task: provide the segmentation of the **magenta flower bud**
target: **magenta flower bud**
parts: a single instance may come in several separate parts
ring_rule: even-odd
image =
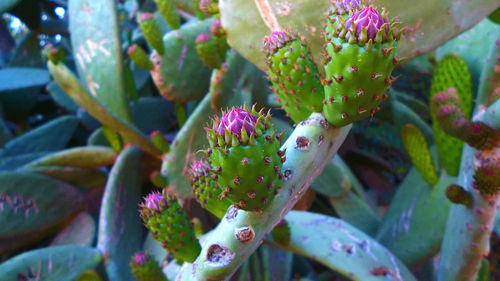
[[[358,39],[364,27],[367,31],[367,40],[375,40],[376,35],[385,23],[385,30],[386,36],[389,31],[389,27],[390,23],[384,19],[378,11],[372,6],[370,6],[359,11],[348,17],[346,21],[346,25],[347,29],[350,29],[353,21],[355,25],[355,34]]]
[[[144,204],[141,204],[143,214],[144,213],[148,212],[146,213],[156,214],[161,212],[162,208],[166,206],[167,202],[167,200],[161,193],[157,191],[154,191],[146,196]]]
[[[297,39],[296,33],[292,33],[284,31],[274,31],[270,34],[272,35],[267,36],[264,38],[263,49],[266,55],[270,56],[277,52],[277,50],[278,50],[283,47],[288,43],[292,41]]]
[[[211,169],[211,166],[206,160],[203,159],[199,160],[194,160],[191,166],[191,174],[192,178],[198,178],[202,176],[206,177],[209,176],[209,173]]]
[[[360,3],[360,0],[342,0],[341,3],[343,9],[348,10],[350,8],[352,8],[357,9]]]
[[[247,134],[250,135],[254,133],[257,119],[258,118],[251,113],[241,108],[233,108],[228,112],[224,113],[222,117],[217,121],[215,128],[215,132],[221,136],[225,136],[225,131],[226,129],[233,135],[240,137],[241,135],[242,128],[245,128]]]
[[[205,33],[202,33],[198,35],[195,41],[196,44],[199,44],[208,42],[210,39],[210,35],[209,35]]]
[[[134,255],[132,260],[133,264],[133,265],[137,266],[141,266],[150,261],[150,259],[148,255],[146,253],[142,252],[139,252]]]

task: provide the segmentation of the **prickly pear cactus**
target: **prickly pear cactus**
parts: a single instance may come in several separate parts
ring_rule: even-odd
[[[265,37],[263,48],[266,55],[266,61],[269,68],[269,79],[273,85],[274,91],[278,98],[278,102],[282,105],[288,116],[296,123],[306,119],[313,112],[321,112],[323,106],[322,102],[324,95],[323,88],[320,82],[320,78],[318,69],[312,58],[311,54],[306,43],[296,33],[287,31],[275,31],[270,36]]]
[[[139,281],[167,281],[167,280],[161,269],[152,256],[146,252],[137,252],[132,258],[130,266],[133,274],[135,278]]]
[[[201,205],[203,207],[219,218],[223,217],[231,203],[228,199],[222,196],[222,191],[216,181],[217,176],[212,171],[212,165],[208,159],[202,159],[200,160],[195,160],[191,165],[189,173],[189,179],[193,189],[193,191],[197,200]]]
[[[430,94],[431,98],[436,97],[439,93],[443,92],[452,87],[456,89],[461,103],[461,108],[464,112],[464,116],[469,120],[472,109],[472,98],[473,100],[471,77],[467,65],[463,59],[455,55],[446,55],[439,63],[434,71]],[[457,176],[461,157],[463,143],[459,140],[449,137],[440,127],[435,113],[431,111],[433,133],[442,167],[450,176]]]
[[[167,194],[167,189],[163,189],[162,193],[156,191],[149,194],[141,205],[141,216],[146,226],[151,232],[154,238],[162,243],[162,245],[167,251],[171,252],[174,257],[179,262],[185,261],[190,262],[194,261],[200,251],[200,246],[198,241],[195,236],[191,223],[184,210],[177,201],[177,199]]]
[[[324,59],[325,77],[322,82],[325,90],[325,95],[323,111],[329,123],[335,126],[343,126],[372,115],[379,110],[379,105],[381,101],[387,98],[387,91],[389,87],[396,79],[391,76],[392,70],[400,63],[395,57],[397,44],[400,34],[396,26],[397,20],[388,21],[386,11],[379,12],[377,8],[370,6],[360,9],[353,9],[345,20],[341,15],[331,15],[328,20],[325,32],[326,41]]]
[[[251,110],[245,107],[241,108],[235,108],[223,113],[222,117],[214,117],[211,128],[207,128],[207,135],[211,147],[205,151],[210,158],[217,183],[222,190],[221,195],[229,199],[236,207],[246,210],[259,212],[266,208],[281,187],[281,170],[284,153],[280,150],[281,142],[281,135],[277,134],[272,125],[270,113],[257,112],[254,106]]]

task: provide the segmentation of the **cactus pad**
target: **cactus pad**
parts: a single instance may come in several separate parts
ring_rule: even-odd
[[[282,139],[282,135],[277,135],[272,126],[270,114],[264,115],[262,111],[258,112],[254,109],[250,110],[245,108],[235,108],[223,114],[222,118],[214,117],[212,128],[207,128],[207,133],[211,148],[206,151],[212,161],[213,171],[216,175],[217,183],[222,189],[222,196],[228,198],[236,207],[246,210],[259,212],[265,208],[274,197],[280,187],[281,181],[281,171],[284,153],[279,150]]]
[[[434,72],[431,87],[430,97],[432,98],[452,87],[456,89],[465,118],[469,119],[471,114],[472,106],[472,97],[473,99],[471,76],[468,67],[463,59],[455,55],[446,55],[439,63]],[[462,142],[447,135],[439,126],[435,112],[431,112],[433,133],[441,165],[449,175],[457,176],[459,168],[462,150]]]
[[[140,205],[141,209],[141,216],[146,226],[151,232],[154,238],[159,241],[166,250],[172,253],[175,259],[180,262],[182,261],[193,262],[201,251],[200,245],[198,241],[195,237],[194,231],[185,211],[180,205],[175,198],[167,194],[167,189],[163,189],[163,193],[157,192],[152,192],[145,198],[145,202]]]
[[[410,157],[412,162],[419,173],[426,182],[433,186],[438,182],[438,175],[435,168],[433,163],[431,154],[428,147],[427,142],[423,134],[415,125],[411,124],[406,124],[403,128],[401,133],[402,137],[402,142]]]
[[[219,218],[222,218],[231,204],[231,202],[227,199],[221,196],[222,191],[214,179],[216,177],[212,172],[212,166],[208,159],[202,159],[193,162],[189,171],[189,179],[194,193],[197,200],[201,205],[203,207]]]
[[[265,37],[263,48],[266,55],[266,61],[269,68],[269,78],[272,83],[275,93],[278,97],[278,100],[292,120],[297,123],[306,119],[313,112],[321,112],[324,93],[319,77],[318,69],[312,59],[312,56],[305,42],[295,33],[286,31],[274,31],[270,36]]]
[[[327,24],[325,37],[326,41],[324,63],[326,77],[323,81],[325,92],[323,111],[327,120],[334,126],[344,126],[352,122],[357,121],[374,114],[382,100],[387,98],[387,91],[389,87],[395,80],[391,75],[393,68],[400,63],[395,57],[395,50],[400,34],[395,27],[397,20],[388,21],[384,11],[381,15],[373,6],[354,11],[345,21],[342,16],[338,15],[330,17]]]

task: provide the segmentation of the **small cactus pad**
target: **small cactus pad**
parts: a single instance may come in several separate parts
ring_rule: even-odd
[[[473,97],[472,90],[471,74],[464,60],[458,56],[449,54],[444,57],[435,68],[431,85],[430,99],[445,91],[451,87],[455,88],[460,101],[460,107],[466,119],[470,118],[472,107],[472,101]],[[459,168],[462,150],[462,142],[456,139],[449,137],[440,127],[435,113],[431,111],[433,133],[441,165],[450,176],[457,176]]]
[[[223,28],[222,28],[220,20],[215,20],[210,27],[210,35],[205,33],[200,34],[196,40],[196,49],[199,56],[203,63],[209,67],[209,68],[216,69],[220,68],[225,59],[227,50],[229,49],[226,38],[226,34]]]
[[[163,273],[161,269],[154,259],[148,253],[144,252],[137,252],[132,258],[130,265],[133,274],[135,278],[139,281],[167,281],[167,279]]]
[[[167,194],[167,189],[163,189],[162,193],[156,191],[151,193],[145,198],[145,202],[140,205],[141,209],[141,217],[147,227],[151,232],[154,238],[159,241],[166,250],[172,253],[173,257],[179,261],[193,262],[199,254],[201,250],[200,244],[196,238],[190,221],[185,211],[180,205],[175,198]]]
[[[318,69],[313,60],[310,52],[305,42],[295,33],[286,31],[273,31],[272,34],[264,39],[263,49],[266,56],[266,61],[269,68],[268,74],[278,100],[292,120],[297,123],[306,119],[313,112],[322,112],[322,102],[324,94],[319,75]]]
[[[162,39],[162,33],[159,25],[157,21],[156,21],[151,13],[143,13],[139,15],[138,23],[140,28],[147,42],[155,49],[158,54],[163,55],[164,53],[164,47]]]
[[[446,188],[446,196],[450,202],[454,203],[455,204],[461,204],[465,206],[470,206],[472,201],[471,195],[462,187],[458,185],[454,184],[451,185]]]
[[[291,235],[289,226],[285,219],[282,219],[273,229],[271,232],[272,237],[275,242],[282,246],[287,246],[290,242],[290,237]]]
[[[281,181],[281,171],[284,153],[280,149],[282,135],[277,135],[272,126],[270,113],[266,115],[261,112],[257,112],[254,106],[251,111],[245,107],[241,108],[234,108],[227,112],[223,112],[222,118],[214,117],[212,128],[207,128],[207,135],[211,146],[206,152],[212,162],[213,172],[216,176],[217,183],[222,190],[222,196],[227,198],[237,207],[245,210],[258,212],[264,209],[274,197],[280,187]]]
[[[127,53],[129,57],[135,64],[144,69],[150,70],[153,69],[153,64],[149,58],[146,52],[141,47],[136,44],[132,44],[127,50]]]
[[[478,121],[468,121],[465,117],[460,105],[460,101],[455,88],[450,88],[446,91],[438,94],[431,99],[431,108],[437,122],[441,130],[448,135],[459,139],[467,143],[474,148],[481,150],[487,150],[496,146],[500,141],[500,136],[499,132]]]
[[[180,26],[181,22],[175,6],[175,1],[173,0],[155,0],[156,3],[159,11],[162,16],[165,20],[168,25],[173,29],[178,29]]]
[[[364,118],[374,114],[379,108],[381,101],[387,98],[387,91],[389,87],[396,79],[391,76],[392,71],[400,62],[395,57],[397,42],[399,40],[400,34],[395,26],[398,22],[394,19],[389,22],[384,11],[381,15],[374,7],[370,6],[357,11],[352,11],[346,19],[339,15],[334,15],[330,17],[327,23],[325,35],[326,40],[324,61],[325,75],[323,82],[325,93],[323,111],[326,118],[332,125],[339,127]]]
[[[222,218],[231,204],[229,200],[221,196],[221,190],[215,180],[216,175],[212,173],[212,166],[208,159],[201,159],[192,162],[189,172],[189,179],[194,193],[197,200],[201,205],[203,207],[219,218]]]
[[[44,46],[43,53],[46,59],[51,61],[52,63],[56,64],[60,62],[65,63],[66,63],[66,54],[65,50],[61,47],[59,46],[57,47],[49,43],[48,44]]]
[[[402,141],[404,146],[408,153],[413,164],[424,180],[432,186],[434,186],[438,181],[438,175],[435,168],[433,163],[431,154],[429,150],[427,142],[423,134],[415,125],[411,124],[406,124],[402,129],[401,133],[402,137]]]
[[[496,166],[491,165],[487,165],[476,168],[473,178],[474,178],[473,187],[478,190],[481,194],[486,195],[493,195],[497,194],[500,188],[500,172],[499,163],[497,163]]]

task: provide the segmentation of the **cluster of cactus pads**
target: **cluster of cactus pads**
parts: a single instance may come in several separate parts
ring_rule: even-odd
[[[45,280],[189,281],[194,280],[385,280],[490,281],[499,262],[497,252],[489,256],[491,234],[500,235],[500,25],[486,20],[473,30],[424,56],[407,61],[400,55],[417,56],[445,43],[447,39],[499,7],[498,0],[481,0],[482,9],[474,9],[475,1],[436,0],[436,10],[445,9],[450,22],[460,18],[462,8],[472,10],[463,22],[453,22],[453,34],[441,34],[429,46],[428,21],[448,25],[416,10],[389,18],[399,5],[415,5],[414,1],[330,0],[309,1],[191,0],[113,1],[68,0],[74,59],[63,45],[47,44],[42,52],[54,81],[46,89],[72,116],[62,117],[15,139],[4,127],[3,114],[13,114],[3,103],[11,90],[0,88],[0,261],[0,281]],[[75,129],[85,138],[86,147],[65,149]],[[14,256],[16,249],[49,241],[51,246]],[[469,38],[491,45],[486,56],[484,47],[463,44]],[[365,143],[380,145],[383,149],[374,155]],[[377,132],[376,138],[364,132],[368,126]],[[76,127],[93,128],[86,136]],[[241,43],[241,33],[248,33],[248,42]],[[310,7],[311,11],[296,11],[297,7]],[[245,30],[252,24],[259,30]],[[72,73],[73,62],[79,75]]]
[[[314,62],[306,43],[294,31],[275,31],[265,39],[263,48],[266,54],[270,79],[279,101],[285,110],[296,123],[305,119],[313,112],[323,112],[330,124],[340,127],[373,115],[379,108],[380,101],[388,99],[387,90],[396,79],[391,76],[392,71],[401,61],[395,58],[397,43],[402,33],[396,26],[398,22],[395,18],[389,22],[385,9],[381,14],[373,5],[368,5],[363,1],[340,1],[331,6],[324,33],[325,41],[322,66],[326,77],[321,77],[318,68]]]

